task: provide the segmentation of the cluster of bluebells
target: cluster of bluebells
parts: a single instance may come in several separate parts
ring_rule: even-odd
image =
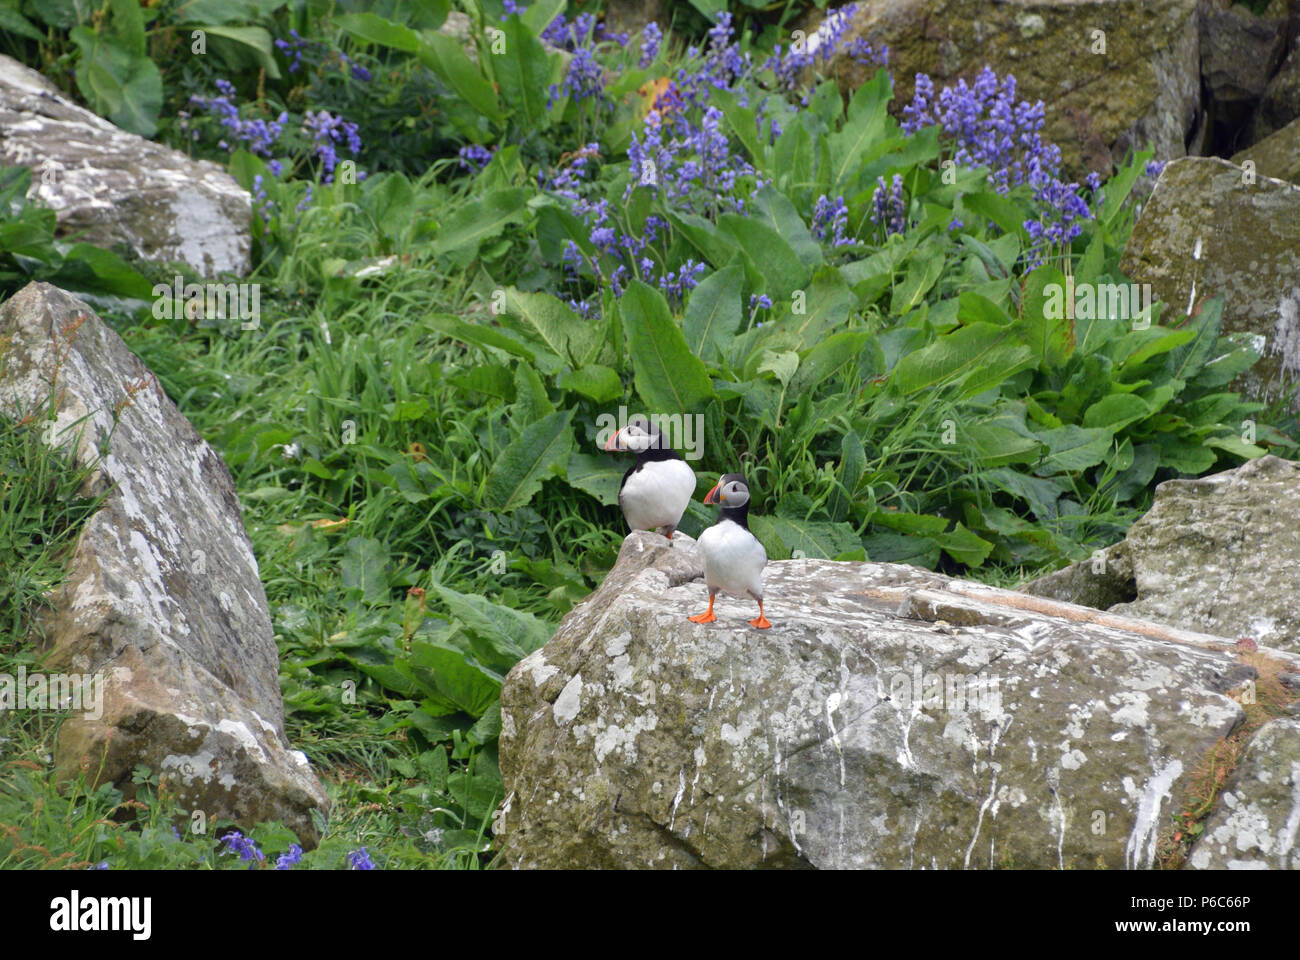
[[[756,177],[756,171],[744,158],[733,152],[723,127],[724,115],[716,106],[705,107],[697,123],[690,122],[685,110],[653,110],[648,113],[640,135],[634,134],[628,152],[633,180],[628,189],[628,194],[637,184],[661,192],[667,201],[697,212],[699,208],[738,212],[744,209],[744,199],[734,194],[738,181],[745,177]]]
[[[249,862],[249,869],[256,869],[257,865],[264,859],[264,855],[253,840],[236,830],[226,834],[221,839],[227,848],[227,852],[238,853],[241,861]]]
[[[290,846],[289,850],[278,858],[275,868],[277,870],[286,870],[290,869],[301,861],[303,851],[300,845],[295,843]]]
[[[289,61],[288,71],[292,74],[302,69],[302,58],[304,53],[310,53],[318,57],[328,56],[328,50],[325,44],[301,37],[295,29],[290,29],[290,40],[280,38],[274,39],[274,44]],[[340,69],[346,68],[353,79],[363,82],[368,82],[373,78],[370,70],[353,60],[340,50],[337,54]]]
[[[773,72],[778,88],[786,92],[793,91],[805,71],[819,64],[824,67],[837,55],[844,34],[857,10],[856,4],[849,4],[830,13],[815,33],[802,42],[793,44],[784,52],[779,44],[763,67]],[[844,56],[863,66],[885,66],[890,55],[887,45],[875,50],[864,37],[856,37],[843,50]]]
[[[232,151],[242,144],[252,153],[265,157],[271,157],[271,148],[277,144],[288,120],[288,114],[282,111],[274,122],[259,118],[245,119],[241,117],[239,107],[235,104],[236,90],[228,80],[218,78],[215,82],[220,95],[213,97],[190,96],[189,103],[214,117],[227,132],[218,145],[221,149]],[[199,134],[195,129],[193,136],[197,141]],[[183,122],[189,118],[182,116]]]
[[[638,63],[638,68],[648,68],[658,55],[663,37],[662,31],[656,22],[652,21],[646,25],[643,32]]]
[[[461,169],[476,173],[480,172],[496,153],[496,145],[490,150],[478,144],[471,144],[461,148],[458,152],[458,162]]]
[[[367,848],[363,847],[358,850],[350,852],[347,856],[350,869],[357,870],[371,870],[376,869],[368,854]]]
[[[328,183],[333,182],[334,171],[338,163],[336,145],[345,142],[348,150],[356,157],[361,151],[361,143],[357,124],[349,122],[322,109],[316,113],[308,112],[304,118],[304,128],[312,134],[314,154],[321,160],[323,173],[321,182]],[[358,181],[365,179],[365,172],[358,172]]]
[[[1060,177],[1061,156],[1059,148],[1041,138],[1045,114],[1043,103],[1015,102],[1016,80],[1010,74],[1001,79],[987,66],[970,86],[964,79],[936,94],[932,80],[918,73],[913,101],[904,108],[903,131],[910,134],[924,126],[935,125],[954,143],[954,161],[968,167],[988,166],[990,182],[1000,194],[1028,183],[1041,210],[1038,217],[1023,224],[1034,244],[1028,259],[1031,268],[1039,262],[1042,247],[1067,244],[1082,232],[1081,222],[1093,216],[1075,183],[1064,183]],[[1095,190],[1095,180],[1087,184]]]
[[[853,239],[846,236],[846,231],[848,220],[848,207],[842,195],[833,200],[823,194],[817,200],[814,207],[810,232],[818,239],[834,248],[854,244]]]
[[[886,235],[902,233],[906,227],[906,207],[903,195],[903,180],[900,174],[895,174],[892,179],[892,185],[888,187],[882,177],[877,177],[877,184],[872,196],[872,220],[878,227],[883,227]]]
[[[605,95],[604,70],[589,47],[580,47],[571,56],[562,83],[549,86],[547,108],[551,109],[555,102],[562,96],[567,96],[576,103],[591,99],[609,108],[614,106]]]
[[[557,16],[542,33],[542,39],[555,47],[570,52],[601,43],[612,43],[624,48],[630,39],[628,33],[611,33],[593,14],[585,13],[579,15],[571,21],[567,20],[563,14]]]

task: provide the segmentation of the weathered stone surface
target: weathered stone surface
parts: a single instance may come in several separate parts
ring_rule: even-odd
[[[102,676],[103,717],[75,713],[62,726],[54,760],[61,776],[85,769],[90,779],[113,780],[129,793],[132,767],[140,762],[165,775],[184,808],[248,823],[279,818],[308,843],[315,843],[310,811],[324,808],[327,799],[304,754],[291,749],[285,735],[283,705],[278,685],[278,655],[267,604],[230,475],[223,462],[156,386],[149,371],[83,302],[48,284],[31,283],[0,306],[0,410],[13,420],[29,416],[54,390],[55,420],[46,427],[50,441],[67,446],[79,465],[98,464],[88,483],[93,492],[109,491],[103,505],[88,521],[78,540],[67,581],[52,598],[54,608],[41,627],[51,650],[44,669]]]
[[[1285,22],[1258,17],[1245,7],[1236,4],[1220,10],[1206,4],[1200,18],[1201,73],[1212,98],[1221,103],[1259,99],[1281,61],[1286,39]]]
[[[1131,234],[1120,267],[1132,281],[1152,284],[1154,297],[1167,303],[1161,322],[1177,322],[1188,312],[1189,304],[1224,293],[1223,332],[1250,334],[1263,349],[1264,357],[1230,386],[1250,398],[1271,402],[1300,379],[1300,187],[1261,175],[1251,184],[1243,169],[1223,159],[1194,157],[1167,163]]]
[[[1241,166],[1248,160],[1254,163],[1258,175],[1300,184],[1300,119],[1296,119],[1285,127],[1232,157],[1231,163]]]
[[[1104,610],[1137,598],[1132,563],[1128,553],[1126,541],[1122,540],[1108,548],[1097,551],[1087,560],[1071,564],[1017,588],[1022,592],[1063,602]]]
[[[1252,121],[1249,137],[1252,142],[1258,142],[1300,117],[1300,36],[1291,45],[1287,56],[1281,67],[1268,83]]]
[[[1068,0],[1021,0],[993,5],[981,0],[885,0],[860,5],[845,35],[845,43],[860,35],[877,47],[888,44],[896,91],[895,112],[912,99],[915,73],[929,74],[937,88],[976,76],[985,65],[1016,76],[1018,97],[1047,104],[1044,137],[1060,146],[1066,170],[1079,177],[1091,169],[1105,174],[1132,148],[1153,147],[1160,160],[1183,156],[1200,107],[1199,41],[1195,0],[1106,0],[1093,4]],[[837,65],[842,85],[855,88],[867,77],[863,68],[845,59]],[[1097,30],[1104,31],[1105,53],[1093,53],[1099,48]]]
[[[33,168],[31,193],[56,212],[62,232],[80,232],[84,241],[105,247],[122,243],[144,260],[185,263],[208,277],[222,271],[245,275],[250,268],[251,199],[229,174],[212,162],[192,160],[182,153],[124,131],[64,97],[49,80],[11,58],[0,54],[0,162]]]
[[[1246,463],[1237,468],[1198,479],[1166,481],[1160,485],[1151,510],[1127,532],[1125,543],[1136,583],[1137,600],[1112,607],[1111,612],[1173,624],[1189,629],[1231,637],[1249,637],[1261,644],[1300,653],[1300,463],[1267,456]]]
[[[604,5],[604,21],[606,28],[612,32],[626,32],[634,35],[643,29],[649,22],[655,22],[663,26],[671,20],[663,0],[608,0]]]
[[[685,619],[705,606],[694,541],[637,532],[626,538],[618,563],[600,589],[568,615],[551,641],[512,669],[502,691],[501,765],[507,793],[502,815],[500,863],[510,867],[1149,867],[1172,803],[1196,761],[1244,715],[1225,691],[1254,675],[1223,640],[949,578],[903,565],[797,560],[769,563],[765,593],[772,630],[751,630],[752,603],[720,597],[715,624],[695,625]]]
[[[1281,650],[1300,652],[1300,464],[1267,455],[1232,469],[1194,480],[1168,480],[1157,487],[1152,509],[1131,527],[1123,540],[1101,552],[1102,563],[1085,560],[1019,587],[1024,592],[1231,638],[1246,637]]]
[[[1257,731],[1222,795],[1218,806],[1206,822],[1203,834],[1191,851],[1188,861],[1192,868],[1203,869],[1300,869],[1300,720],[1285,718],[1272,721]]]

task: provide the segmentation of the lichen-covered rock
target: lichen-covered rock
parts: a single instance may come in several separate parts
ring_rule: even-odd
[[[310,811],[324,810],[327,799],[305,756],[287,743],[278,677],[278,654],[257,563],[242,524],[239,502],[227,467],[163,393],[147,368],[83,302],[48,284],[33,282],[0,306],[0,412],[17,421],[30,416],[50,397],[58,418],[42,425],[47,441],[67,448],[79,466],[95,465],[86,493],[107,493],[100,509],[87,521],[40,633],[50,649],[44,671],[99,676],[103,711],[74,712],[61,726],[54,762],[61,777],[84,771],[90,781],[114,781],[131,795],[131,769],[140,763],[163,775],[185,809],[248,823],[280,819],[310,845],[317,837]]]
[[[1189,304],[1224,294],[1223,332],[1249,334],[1261,347],[1264,357],[1230,386],[1250,398],[1271,402],[1300,379],[1300,186],[1263,176],[1252,179],[1240,166],[1218,158],[1188,157],[1171,162],[1165,167],[1132,232],[1120,264],[1122,272],[1135,282],[1152,284],[1154,297],[1166,303],[1161,322],[1176,325],[1187,313]]]
[[[1233,5],[1219,10],[1207,5],[1202,11],[1200,21],[1201,68],[1203,79],[1212,99],[1219,103],[1259,100],[1281,61],[1286,41],[1286,22],[1258,17],[1242,5]]]
[[[1188,865],[1198,869],[1300,869],[1300,721],[1288,718],[1270,721],[1256,733],[1220,798],[1218,806],[1205,823],[1203,834],[1189,854]]]
[[[1293,42],[1281,67],[1268,83],[1252,121],[1249,135],[1251,142],[1258,142],[1300,117],[1300,35]]]
[[[515,666],[503,686],[500,758],[507,795],[497,819],[501,864],[510,867],[962,867],[1151,867],[1160,834],[1190,770],[1244,715],[1227,691],[1257,674],[1221,639],[961,581],[903,565],[796,560],[769,563],[764,594],[771,630],[750,629],[753,603],[720,596],[713,625],[695,625],[685,619],[703,608],[706,596],[694,541],[639,532],[629,536],[607,581],[565,618],[551,641]]]
[[[1300,184],[1300,117],[1261,141],[1231,157],[1231,163],[1241,166],[1248,161],[1253,162],[1258,175],[1287,181],[1293,184]]]
[[[184,154],[125,131],[68,100],[48,79],[11,58],[0,53],[0,163],[32,167],[31,194],[56,212],[62,233],[79,233],[84,241],[106,247],[122,243],[144,260],[185,263],[208,277],[224,271],[244,275],[250,268],[251,199],[232,177],[213,162],[192,160]]]
[[[1045,138],[1061,146],[1065,170],[1078,178],[1093,169],[1106,175],[1130,150],[1152,146],[1162,160],[1186,155],[1185,143],[1201,109],[1197,0],[1104,0],[1091,4],[1068,0],[1029,0],[991,5],[984,0],[885,0],[860,4],[845,34],[844,44],[863,36],[876,48],[887,44],[896,88],[895,112],[912,99],[915,73],[926,73],[938,87],[974,78],[985,65],[1017,77],[1017,97],[1046,103]],[[866,79],[868,70],[843,57],[836,66],[843,85],[854,89]]]
[[[1277,649],[1300,653],[1300,503],[1300,464],[1269,455],[1200,479],[1166,481],[1157,487],[1152,508],[1130,528],[1124,539],[1090,558],[1018,587],[1023,592],[1230,638],[1246,637]]]
[[[1267,455],[1224,472],[1197,479],[1167,481],[1159,486],[1151,510],[1128,530],[1125,541],[1138,599],[1111,607],[1111,612],[1177,625],[1187,629],[1231,637],[1249,637],[1261,644],[1300,653],[1300,486],[1300,464]]]

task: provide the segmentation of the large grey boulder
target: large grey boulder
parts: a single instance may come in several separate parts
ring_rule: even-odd
[[[749,628],[753,604],[720,597],[717,623],[696,626],[685,619],[706,605],[698,555],[691,538],[637,532],[628,537],[612,572],[597,592],[570,612],[549,643],[517,664],[503,684],[500,758],[507,796],[497,818],[501,865],[509,867],[1148,868],[1156,862],[1191,770],[1245,715],[1229,692],[1257,675],[1225,640],[953,579],[908,566],[804,559],[769,563],[765,592],[770,631]],[[1261,647],[1258,652],[1294,667],[1300,659]]]
[[[1231,158],[1231,163],[1242,166],[1248,161],[1252,163],[1258,175],[1300,184],[1300,117]],[[1296,94],[1300,98],[1300,89]]]
[[[843,42],[863,36],[876,48],[887,44],[896,90],[895,112],[912,99],[916,73],[928,74],[938,89],[962,79],[972,80],[987,64],[1000,74],[1015,74],[1018,98],[1046,103],[1045,139],[1061,146],[1064,167],[1079,179],[1091,169],[1107,175],[1129,150],[1151,146],[1162,160],[1186,155],[1185,143],[1197,123],[1201,102],[1197,0],[1104,0],[1085,4],[1069,0],[1028,0],[991,4],[984,0],[883,0],[859,4]],[[836,67],[843,86],[856,89],[872,72],[843,57]]]
[[[1124,540],[1091,558],[1020,587],[1025,592],[1169,624],[1185,629],[1252,641],[1300,654],[1300,463],[1265,455],[1233,469],[1197,479],[1168,480],[1157,487],[1152,508],[1129,529]]]
[[[1201,67],[1203,79],[1212,99],[1217,103],[1235,103],[1243,101],[1258,101],[1281,62],[1286,42],[1286,22],[1258,17],[1243,6],[1234,4],[1218,10],[1208,3],[1201,11],[1200,24]]]
[[[1150,283],[1154,298],[1166,302],[1162,323],[1176,325],[1194,304],[1223,293],[1223,332],[1250,335],[1260,347],[1264,357],[1230,386],[1249,398],[1271,403],[1300,380],[1300,186],[1261,175],[1254,176],[1239,166],[1218,158],[1189,157],[1167,163],[1130,236],[1120,266],[1123,273],[1136,283]]]
[[[243,275],[250,270],[251,199],[229,174],[212,162],[192,160],[182,153],[122,130],[66,98],[49,80],[10,57],[0,54],[0,162],[33,168],[30,194],[55,211],[63,233],[78,233],[85,242],[107,247],[122,243],[144,260],[185,263],[206,276],[227,272]]]
[[[1300,721],[1283,717],[1272,721],[1259,730],[1251,742],[1231,781],[1224,789],[1217,807],[1205,823],[1202,835],[1190,852],[1188,863],[1195,869],[1300,869]]]
[[[88,493],[108,492],[101,508],[88,520],[76,544],[68,575],[39,631],[50,651],[43,670],[101,677],[102,717],[89,710],[73,713],[61,727],[54,761],[61,777],[83,771],[91,781],[115,781],[130,795],[132,768],[141,762],[163,775],[185,809],[251,823],[279,818],[309,844],[316,841],[311,811],[324,810],[328,799],[304,755],[287,743],[278,677],[278,654],[267,603],[230,474],[221,459],[158,388],[149,370],[83,302],[50,285],[33,282],[0,306],[0,412],[15,421],[32,416],[52,394],[57,419],[37,421],[48,441],[66,447],[78,465],[97,465],[88,482]]]

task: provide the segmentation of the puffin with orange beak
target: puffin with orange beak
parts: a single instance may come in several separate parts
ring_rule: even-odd
[[[704,574],[709,593],[709,606],[707,612],[687,618],[693,623],[713,623],[717,618],[713,611],[716,594],[721,590],[737,596],[749,596],[758,602],[759,616],[749,622],[751,626],[761,629],[772,627],[763,612],[763,571],[768,559],[763,544],[749,531],[747,522],[751,491],[741,474],[725,474],[704,498],[704,504],[721,504],[719,520],[700,535],[698,545],[703,557]]]
[[[605,450],[637,452],[637,461],[624,475],[617,496],[630,530],[656,530],[671,540],[673,534],[696,490],[696,476],[681,455],[670,447],[660,431],[647,418],[638,416],[630,419],[626,426],[616,432],[605,445]]]

